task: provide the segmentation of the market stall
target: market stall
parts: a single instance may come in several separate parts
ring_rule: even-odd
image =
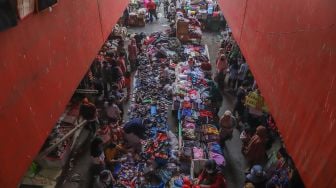
[[[171,104],[171,99],[168,92],[159,92],[165,89],[165,86],[171,84],[174,80],[174,71],[169,69],[171,60],[177,57],[178,44],[175,38],[170,38],[163,33],[154,33],[149,36],[145,42],[145,53],[138,54],[138,68],[134,77],[134,88],[128,113],[129,120],[140,118],[146,121],[146,138],[142,142],[142,152],[140,153],[141,159],[136,159],[130,155],[127,160],[121,163],[120,168],[115,172],[121,184],[126,187],[143,186],[149,186],[163,187],[171,178],[173,172],[177,170],[177,165],[172,159],[176,146],[172,142],[172,135],[169,131],[168,118],[168,108]]]
[[[133,9],[133,11],[129,13],[129,26],[138,27],[144,27],[146,22],[145,23],[145,18],[147,13],[147,9],[145,8],[141,8],[139,9]]]
[[[181,16],[177,16],[176,25],[176,35],[179,40],[183,43],[185,43],[195,41],[199,43],[201,42],[202,36],[201,25],[199,21],[196,18],[192,17],[185,18],[178,13],[179,14],[176,14]]]
[[[205,29],[213,31],[219,31],[221,27],[225,26],[225,21],[224,17],[220,11],[217,2],[212,0],[204,1],[193,0],[189,1],[189,0],[179,4],[182,9],[183,7],[183,11],[187,17],[196,17],[201,24],[201,26],[202,30],[206,30]]]
[[[174,90],[172,109],[177,111],[177,117],[179,124],[179,147],[180,151],[186,160],[187,164],[191,170],[189,175],[193,178],[198,175],[203,166],[202,166],[206,159],[214,159],[219,166],[224,167],[225,165],[225,161],[222,149],[217,142],[219,139],[219,131],[217,125],[216,115],[210,100],[211,95],[210,90],[212,80],[210,75],[203,68],[202,64],[209,62],[208,56],[207,47],[203,45],[190,45],[192,44],[183,46],[183,53],[180,55],[188,57],[188,61],[183,61],[178,64],[175,69],[176,78]]]

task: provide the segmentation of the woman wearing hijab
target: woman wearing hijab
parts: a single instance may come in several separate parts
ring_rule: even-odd
[[[231,111],[227,110],[228,111],[225,111],[223,115],[220,119],[219,121],[220,129],[220,145],[223,147],[225,145],[225,141],[232,138],[233,132],[233,130],[236,125],[236,120],[233,116]]]
[[[216,77],[218,85],[221,91],[223,91],[224,87],[225,80],[226,74],[226,70],[228,69],[228,65],[227,60],[224,54],[221,54],[217,61],[216,62],[217,73]]]
[[[221,54],[216,63],[217,73],[218,73],[222,71],[226,71],[226,70],[228,67],[227,60],[224,54]]]
[[[257,127],[255,135],[252,137],[248,145],[244,151],[245,152],[243,152],[248,161],[251,166],[255,164],[262,164],[266,159],[266,149],[267,135],[267,131],[265,127],[260,125],[260,126]]]

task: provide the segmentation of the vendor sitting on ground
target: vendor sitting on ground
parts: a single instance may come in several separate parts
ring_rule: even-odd
[[[146,132],[145,124],[149,123],[148,122],[148,120],[140,118],[135,118],[125,124],[123,128],[125,139],[125,140],[132,149],[134,154],[139,154],[141,151],[142,150],[141,145],[141,139],[145,139],[145,130]]]
[[[125,158],[117,158],[122,156],[121,155],[122,153],[126,154],[127,152],[127,150],[123,148],[123,146],[121,144],[117,145],[114,143],[112,142],[108,144],[104,151],[105,155],[105,160],[107,165],[110,170],[114,170],[114,164],[117,163],[121,162],[125,160],[127,159]]]
[[[205,164],[205,168],[201,173],[198,178],[196,184],[199,185],[200,188],[226,188],[226,181],[222,173],[218,170],[217,171],[217,166],[215,160],[207,160]]]

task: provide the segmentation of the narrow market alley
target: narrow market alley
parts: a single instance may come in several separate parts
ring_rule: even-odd
[[[155,3],[149,0],[146,10],[141,4],[136,9],[130,4],[123,14],[93,61],[88,71],[79,85],[65,110],[21,182],[21,188],[39,184],[46,187],[69,188],[202,188],[210,186],[214,188],[236,188],[249,187],[262,188],[287,185],[283,188],[302,188],[297,186],[288,186],[291,174],[297,171],[285,149],[275,123],[267,107],[244,57],[235,41],[216,2],[209,1],[205,4],[188,2],[183,6],[177,1],[177,9],[173,6],[169,12],[169,19],[164,16],[164,5],[155,8]],[[150,15],[154,17],[158,17],[151,22]]]
[[[0,98],[0,188],[237,188],[331,188],[336,184],[336,73],[336,30],[336,0],[282,0],[278,1],[216,0],[0,0],[0,72],[2,76]]]
[[[245,159],[241,152],[241,141],[239,138],[240,133],[236,130],[234,130],[233,136],[232,140],[228,141],[225,149],[226,151],[224,155],[227,163],[225,170],[225,176],[227,180],[228,188],[242,187],[245,180],[245,176],[244,172],[246,169]],[[86,148],[81,155],[71,160],[71,167],[69,172],[65,173],[64,182],[59,182],[58,187],[61,188],[72,188],[74,187],[85,188],[89,187],[90,183],[89,163],[90,159],[90,148]],[[221,39],[222,39],[219,32],[203,32],[203,43],[208,46],[209,54],[211,63],[213,67],[213,72],[215,71],[216,63],[216,58],[218,49],[220,45]],[[144,27],[131,27],[127,29],[129,34],[135,33],[139,33],[143,32],[149,34],[155,31],[163,31],[169,28],[169,22],[163,16],[163,8],[161,5],[161,12],[158,14],[159,20],[150,24],[148,24]],[[222,116],[225,110],[232,110],[234,106],[234,97],[229,94],[224,94],[222,106],[218,114]],[[170,113],[169,124],[177,122],[172,118]],[[128,102],[124,107],[125,111],[129,106]],[[124,119],[128,119],[127,113],[124,114]],[[173,131],[174,129],[177,133],[177,127],[173,127]],[[126,40],[126,44],[130,43]]]
[[[234,188],[243,186],[245,180],[245,176],[246,164],[245,159],[241,152],[241,148],[242,146],[241,141],[239,138],[240,133],[238,130],[234,130],[234,134],[232,140],[228,141],[224,153],[227,164],[225,171],[225,175],[228,184],[228,188]],[[222,38],[219,32],[203,31],[202,43],[207,45],[209,53],[213,74],[216,69],[216,59],[218,51]],[[128,28],[128,33],[139,33],[143,32],[149,34],[155,31],[163,31],[169,28],[169,22],[163,16],[163,5],[160,8],[160,13],[158,14],[159,20],[155,22],[148,24],[144,27],[134,27]],[[225,110],[233,110],[234,106],[234,96],[224,92],[222,105],[218,114],[219,116],[223,115]]]

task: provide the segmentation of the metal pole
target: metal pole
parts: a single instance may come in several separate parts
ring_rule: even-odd
[[[86,89],[76,89],[75,93],[76,91],[76,93],[91,94],[98,94],[98,90]]]
[[[89,121],[85,120],[80,123],[81,124],[76,125],[76,127],[71,130],[58,141],[48,148],[46,149],[38,155],[37,159],[40,159],[49,153],[53,150],[60,144],[65,140],[71,136],[79,129],[85,125]]]

